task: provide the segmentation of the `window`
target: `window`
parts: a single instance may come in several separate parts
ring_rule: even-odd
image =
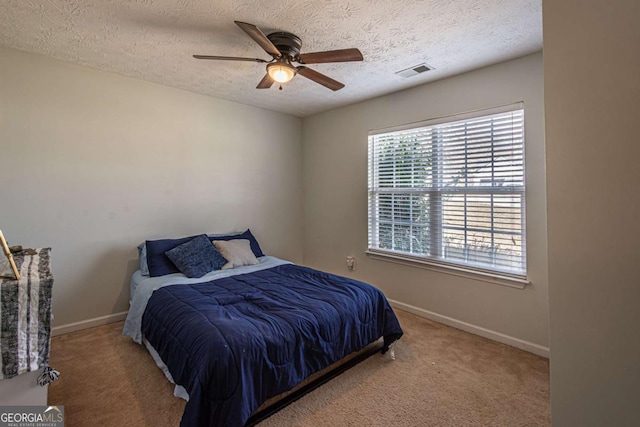
[[[462,116],[455,116],[392,129],[369,132],[369,252],[442,265],[450,265],[493,273],[497,272],[517,277],[526,277],[524,146],[524,114],[522,104]]]

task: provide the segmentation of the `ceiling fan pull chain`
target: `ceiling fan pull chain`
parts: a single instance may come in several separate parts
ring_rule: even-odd
[[[282,85],[280,85],[279,88],[279,90],[282,90]]]

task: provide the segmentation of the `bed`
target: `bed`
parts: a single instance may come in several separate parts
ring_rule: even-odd
[[[144,343],[169,379],[176,384],[175,394],[188,400],[181,422],[181,426],[243,426],[265,402],[294,388],[306,379],[381,339],[383,353],[402,335],[402,330],[394,313],[382,292],[366,283],[301,266],[258,252],[257,264],[212,271],[199,278],[188,278],[179,272],[154,277],[144,276],[141,270],[133,275],[131,286],[131,305],[123,332],[139,344]]]

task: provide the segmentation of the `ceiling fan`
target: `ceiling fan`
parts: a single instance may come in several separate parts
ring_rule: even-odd
[[[292,33],[284,32],[276,32],[266,35],[255,25],[238,21],[233,21],[272,57],[271,61],[255,58],[202,55],[192,55],[197,59],[243,61],[266,63],[267,72],[256,88],[261,89],[269,89],[274,82],[285,83],[290,81],[297,73],[334,91],[344,88],[344,84],[309,68],[303,65],[312,64],[339,62],[362,61],[363,57],[360,51],[356,48],[325,51],[301,54],[300,50],[302,45],[301,39]],[[304,64],[300,66],[293,66],[292,62]]]

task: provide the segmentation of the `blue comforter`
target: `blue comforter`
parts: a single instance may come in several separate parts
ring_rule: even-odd
[[[273,268],[197,284],[174,285],[157,289],[150,298],[142,319],[142,332],[163,359],[175,381],[188,391],[189,399],[181,422],[181,426],[242,426],[264,401],[292,388],[309,376],[384,336],[384,350],[403,333],[395,315],[381,291],[365,283],[295,265],[282,265]]]

